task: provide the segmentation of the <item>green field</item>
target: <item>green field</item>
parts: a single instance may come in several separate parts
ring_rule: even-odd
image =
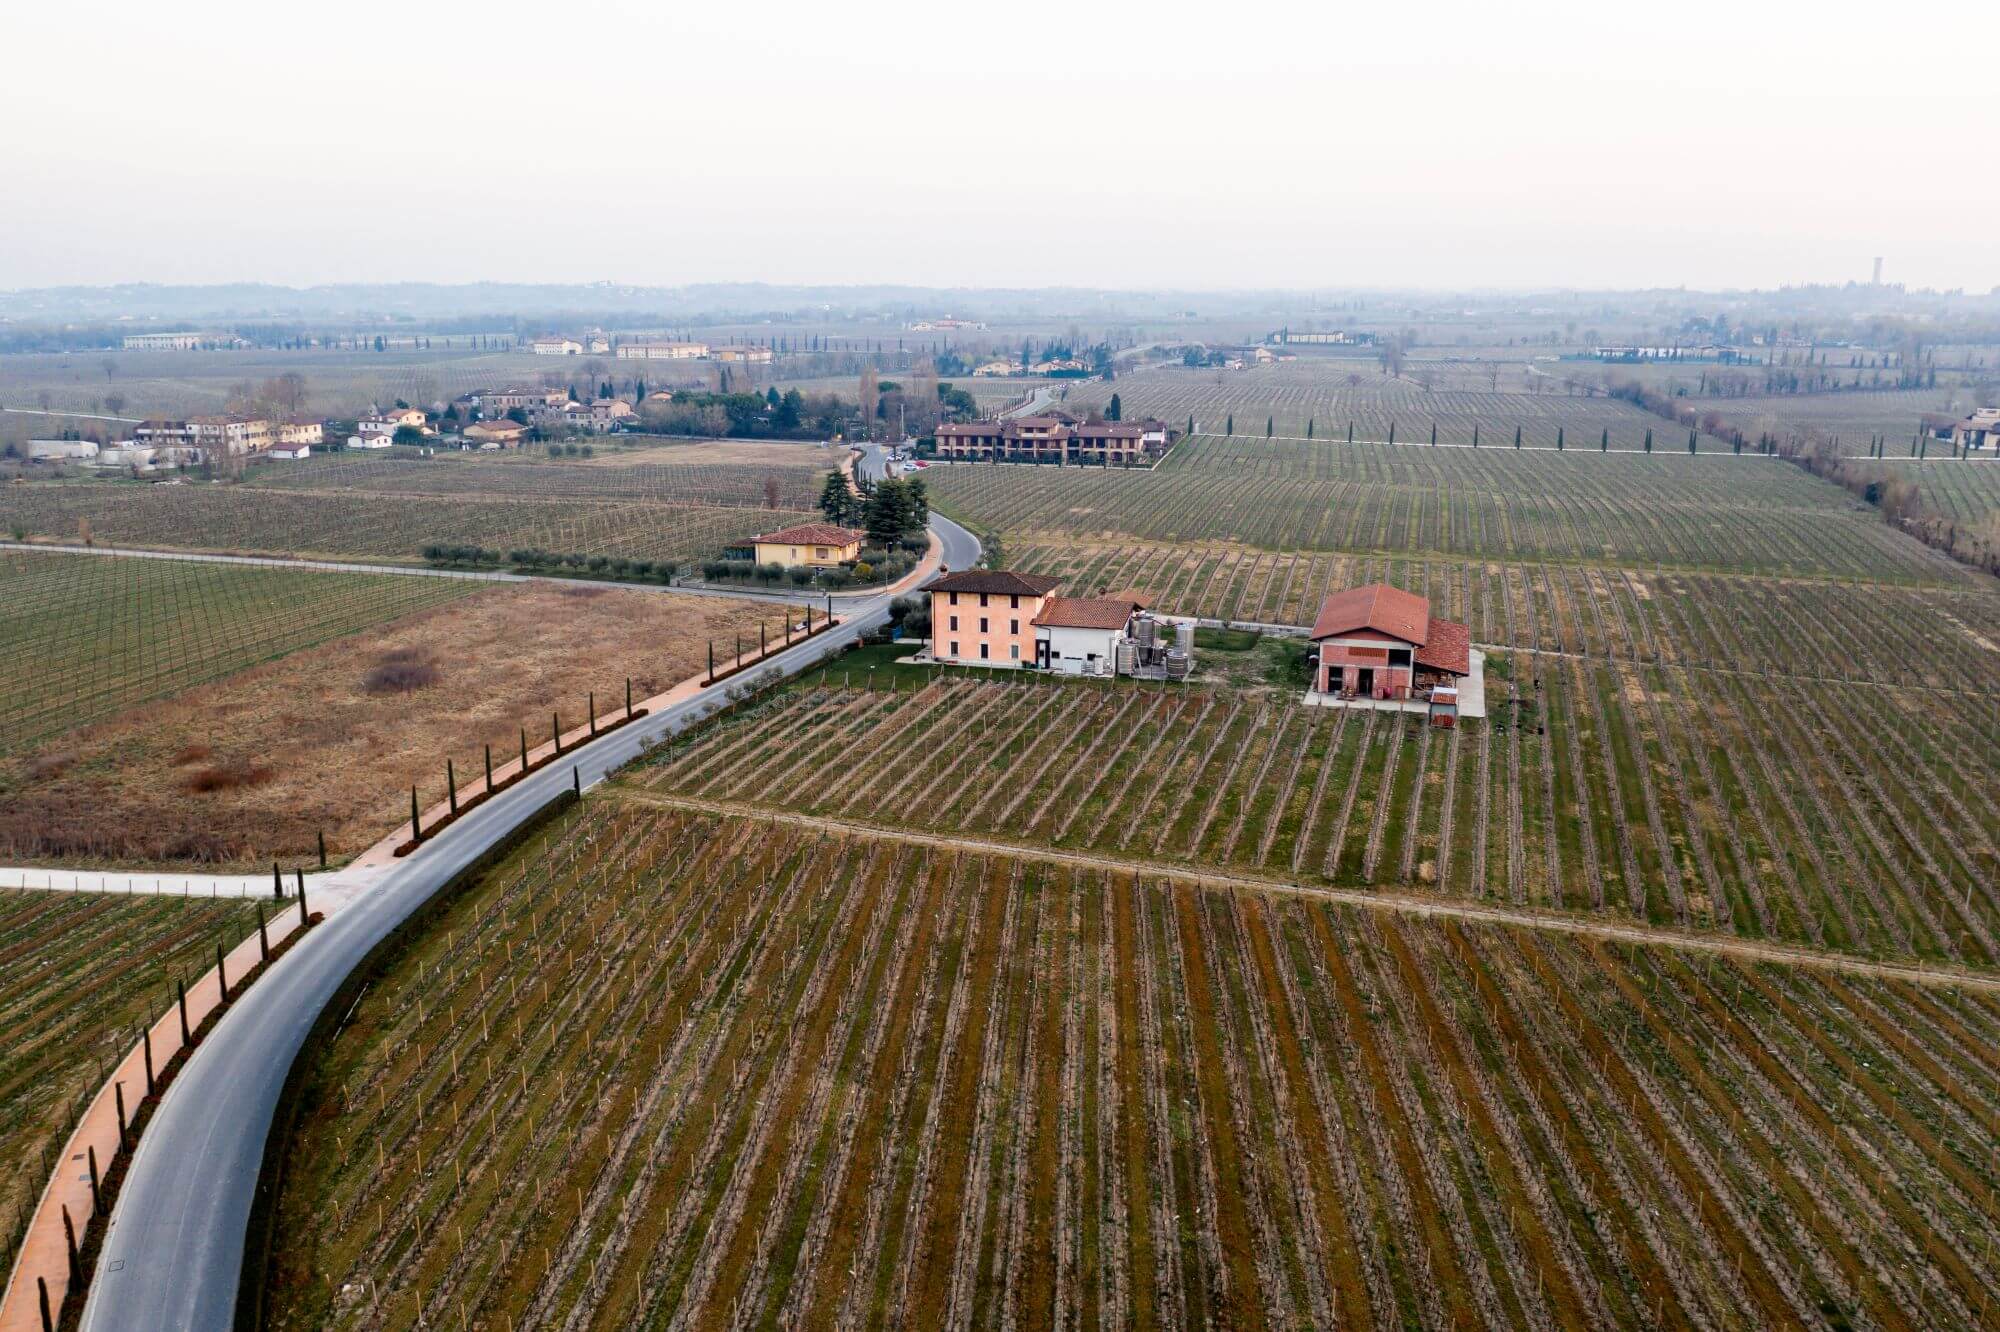
[[[338,573],[154,559],[0,550],[0,708],[0,756],[25,751],[42,741],[147,702],[303,648],[455,599],[481,584],[443,578]]]
[[[170,1008],[174,978],[195,979],[210,967],[217,942],[231,948],[255,929],[255,908],[250,902],[150,896],[127,897],[40,891],[0,891],[0,1032],[0,1158],[9,1166],[0,1180],[0,1270],[11,1270],[14,1248],[62,1140],[111,1065],[139,1039],[139,1031]],[[128,1104],[136,1110],[142,1089],[127,1089]]]

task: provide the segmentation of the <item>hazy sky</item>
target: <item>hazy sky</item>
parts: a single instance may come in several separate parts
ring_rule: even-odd
[[[1864,278],[1876,253],[1893,281],[1983,291],[2000,281],[2000,3],[1465,4],[730,4],[680,0],[300,5],[193,0],[88,6],[21,0],[0,6],[0,43],[11,55],[0,104],[0,287],[127,281],[537,280],[859,282],[1041,286],[1626,285],[1742,286]]]

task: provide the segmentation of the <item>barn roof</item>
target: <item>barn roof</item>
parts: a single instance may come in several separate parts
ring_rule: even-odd
[[[1118,598],[1079,598],[1051,596],[1031,623],[1042,627],[1106,630],[1122,630],[1140,606],[1134,601]]]
[[[1432,625],[1427,599],[1383,584],[1375,584],[1334,593],[1323,602],[1309,636],[1315,641],[1363,630],[1371,630],[1416,645],[1427,642]]]

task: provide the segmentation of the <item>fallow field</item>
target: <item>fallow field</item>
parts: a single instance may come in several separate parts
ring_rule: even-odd
[[[137,1041],[139,1030],[172,1005],[174,978],[192,980],[209,968],[217,942],[231,948],[255,929],[255,905],[243,901],[0,890],[0,1032],[0,1160],[8,1165],[0,1180],[0,1271],[11,1271],[16,1245],[63,1139],[103,1080],[104,1072]],[[144,1088],[127,1088],[134,1109]]]
[[[630,793],[593,798],[479,881],[375,972],[334,1038],[310,1054],[280,1190],[267,1312],[274,1327],[1218,1326],[1557,1327],[1991,1326],[2000,1149],[2000,1008],[1989,985],[1948,986],[1574,933],[1365,909],[1298,891],[1205,887],[1147,872],[893,836],[657,809]],[[850,762],[841,785],[880,780]]]
[[[641,699],[702,670],[710,637],[728,646],[739,631],[753,639],[768,607],[740,601],[586,584],[489,584],[386,623],[350,626],[348,635],[240,671],[46,738],[0,764],[0,858],[99,864],[253,869],[315,858],[320,833],[336,859],[355,855],[406,822],[413,783],[427,806],[445,798],[446,761],[453,761],[461,792],[477,784],[489,744],[498,764],[518,752],[523,729],[531,746],[546,742],[556,712],[565,731],[585,724],[592,694],[600,718],[622,709],[627,677]],[[311,606],[316,588],[335,595],[348,575],[289,573],[297,605]],[[149,631],[146,648],[204,632],[199,619],[163,615]],[[84,679],[108,646],[90,637],[73,644]],[[46,555],[71,564],[154,565],[162,561]],[[428,577],[382,576],[395,584],[464,586]]]

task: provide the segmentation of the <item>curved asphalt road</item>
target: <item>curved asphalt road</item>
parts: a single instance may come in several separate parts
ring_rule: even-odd
[[[330,917],[273,967],[194,1052],[138,1144],[114,1211],[81,1322],[86,1331],[213,1332],[233,1326],[247,1228],[268,1134],[283,1084],[308,1032],[346,977],[382,939],[456,873],[570,784],[573,765],[587,787],[638,755],[642,742],[684,728],[713,695],[707,692],[585,745],[465,814],[348,907]],[[847,620],[838,628],[772,658],[788,674],[803,669],[886,618],[887,595],[843,607]],[[931,519],[952,569],[972,566],[981,555],[977,538],[946,518]],[[881,465],[878,451],[863,462]]]

